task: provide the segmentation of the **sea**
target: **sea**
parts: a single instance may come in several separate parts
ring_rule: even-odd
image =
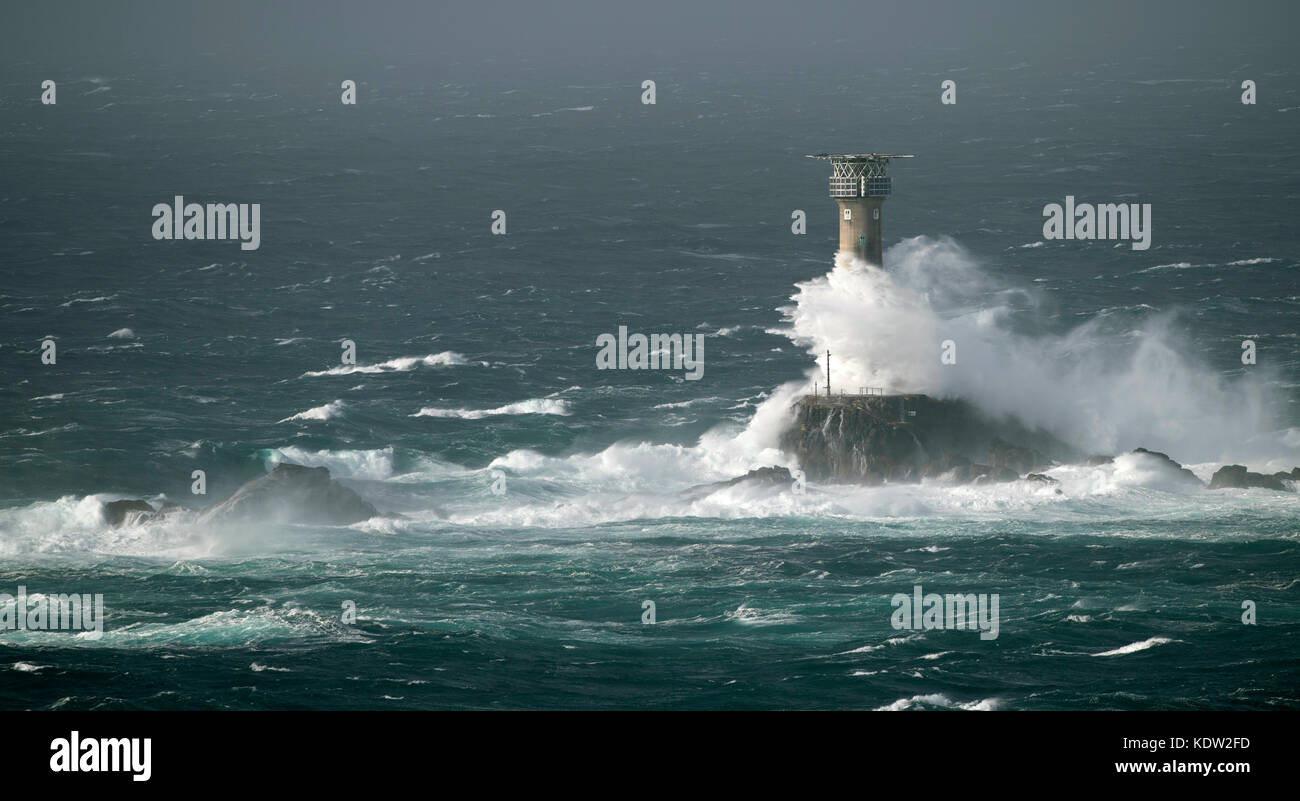
[[[1224,49],[1195,57],[1031,60],[1014,52],[917,60],[832,73],[817,65],[765,69],[761,55],[733,69],[442,71],[396,55],[352,76],[253,61],[241,70],[165,69],[140,55],[83,75],[11,59],[0,82],[0,709],[1259,709],[1300,707],[1300,493],[1188,487],[1130,452],[1138,446],[1166,453],[1205,481],[1227,463],[1269,473],[1300,466],[1300,251],[1294,226],[1300,191],[1300,95],[1296,62]],[[1015,416],[1110,462],[1050,468],[1055,483],[713,485],[765,466],[800,467],[780,445],[797,399],[824,385],[829,350],[832,391],[918,392],[973,401],[991,416]],[[382,513],[353,525],[203,524],[198,512],[281,463],[323,467]],[[915,154],[890,162],[883,268],[840,254],[823,152]],[[152,209],[182,195],[187,203],[260,203],[260,247],[229,240],[155,240]],[[1150,248],[1125,240],[1045,240],[1045,205],[1150,204]],[[600,369],[598,341],[620,332],[701,337],[703,369]],[[966,628],[898,624],[899,599],[920,592],[998,597],[997,637]],[[69,593],[103,596],[102,632],[16,627],[19,588],[30,599]],[[158,520],[113,528],[101,517],[104,502],[127,498],[182,507]],[[40,103],[42,79],[57,78],[57,103]],[[341,103],[341,80],[357,80],[357,103]],[[1242,103],[1244,77],[1260,85],[1257,103]],[[939,99],[946,79],[957,84],[956,104]]]

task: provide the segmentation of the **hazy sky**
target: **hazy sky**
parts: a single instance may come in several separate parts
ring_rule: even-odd
[[[944,56],[996,62],[1010,51],[1021,59],[1080,59],[1085,63],[1179,53],[1192,70],[1205,50],[1248,48],[1260,54],[1260,66],[1281,61],[1293,50],[1300,3],[1112,0],[962,1],[742,2],[738,0],[546,2],[410,2],[315,0],[311,2],[271,2],[162,0],[54,2],[7,3],[0,38],[0,63],[30,62],[80,69],[107,66],[129,56],[166,65],[225,66],[233,70],[254,63],[305,67],[413,61],[462,70],[507,71],[525,66],[539,73],[670,67],[724,70],[742,64],[768,68],[931,63]]]

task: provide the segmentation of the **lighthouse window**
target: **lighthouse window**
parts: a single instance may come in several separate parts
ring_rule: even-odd
[[[852,213],[851,209],[845,209],[843,213],[843,219],[846,221],[850,221],[852,218]]]
[[[878,220],[880,219],[880,210],[878,209],[873,209],[873,219]]]

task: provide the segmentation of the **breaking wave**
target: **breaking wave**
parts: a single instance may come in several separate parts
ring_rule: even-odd
[[[1174,314],[1152,314],[1136,322],[1102,314],[1060,333],[1034,319],[1042,301],[1030,291],[998,286],[983,274],[967,253],[951,240],[917,237],[889,248],[885,270],[840,253],[830,274],[802,283],[784,313],[789,327],[782,332],[820,361],[819,369],[799,391],[807,391],[825,368],[825,351],[832,351],[832,380],[848,391],[877,386],[887,393],[919,393],[970,400],[994,416],[1012,416],[1055,433],[1086,452],[1111,453],[1140,446],[1166,451],[1182,462],[1279,457],[1275,433],[1270,430],[1263,371],[1230,382],[1188,354]],[[945,342],[954,350],[955,364],[943,364],[940,358]]]
[[[401,357],[370,365],[343,365],[319,371],[307,371],[302,377],[313,377],[343,375],[348,375],[356,373],[369,374],[389,372],[406,372],[421,366],[430,367],[441,367],[465,365],[469,363],[462,354],[450,351],[418,357]]]
[[[1153,637],[1142,641],[1136,642],[1111,650],[1099,653],[1093,654],[1093,656],[1099,657],[1124,655],[1149,649],[1156,646],[1176,641],[1166,637]]]
[[[324,421],[332,419],[341,415],[345,408],[345,404],[340,399],[335,401],[307,410],[283,419],[278,422],[283,423],[297,420],[308,421]]]
[[[425,407],[411,417],[432,417],[470,419],[479,419],[492,416],[533,414],[567,416],[572,414],[567,401],[546,398],[542,399],[531,399],[490,409],[470,409]]]

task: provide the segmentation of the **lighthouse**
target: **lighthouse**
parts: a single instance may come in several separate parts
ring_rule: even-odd
[[[882,266],[882,226],[881,211],[884,200],[891,192],[891,180],[885,172],[889,161],[898,158],[913,158],[912,154],[838,154],[820,153],[806,157],[831,161],[832,172],[829,181],[829,194],[839,205],[839,250],[853,253],[867,262]]]

